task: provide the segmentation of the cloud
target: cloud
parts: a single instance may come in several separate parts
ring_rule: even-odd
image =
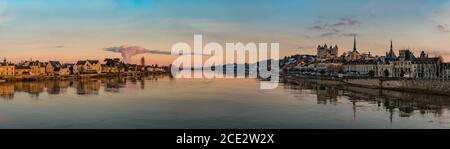
[[[343,33],[345,34],[340,34],[340,36],[345,37],[350,37],[359,36],[359,34],[355,33]]]
[[[335,32],[326,32],[328,33],[324,33],[319,36],[324,37],[332,36],[337,35],[339,34]]]
[[[310,30],[323,30],[326,28],[323,26],[316,25],[314,26],[309,27]]]
[[[341,34],[337,32],[326,32],[328,33],[324,33],[319,36],[322,37],[334,36],[345,37],[349,37],[360,36],[359,34],[355,33],[341,33]]]
[[[334,32],[337,33],[342,32],[339,30],[334,28],[330,30]]]
[[[436,25],[436,29],[441,32],[450,32],[450,28],[449,30],[448,25],[444,25],[440,24],[438,25]]]
[[[118,53],[121,53],[122,57],[124,62],[129,63],[131,63],[131,58],[136,55],[141,54],[150,54],[167,55],[171,55],[173,54],[169,51],[151,50],[138,46],[134,46],[122,45],[124,46],[116,47],[111,47],[105,48],[102,50],[106,51]],[[184,53],[184,55],[203,55],[205,54],[188,53]],[[209,55],[204,55],[207,56]]]
[[[360,22],[359,21],[354,19],[350,17],[345,17],[341,19],[340,22],[336,23],[331,26],[335,27],[346,26],[352,27],[350,26],[356,26],[360,24]]]
[[[66,47],[61,45],[57,45],[55,46],[51,46],[47,48],[49,48],[60,49]]]
[[[430,29],[436,30],[440,32],[446,33],[450,32],[450,3],[447,3],[443,5],[441,9],[434,10],[432,14],[432,15],[429,16],[429,21],[433,23],[434,26],[430,27]]]
[[[323,21],[318,21],[316,22],[317,24],[310,27],[308,27],[308,29],[313,30],[331,30],[338,31],[337,27],[338,28],[343,27],[351,27],[356,26],[360,24],[360,21],[357,20],[350,17],[343,17],[337,22],[329,24],[328,23],[322,24],[321,22]]]
[[[297,49],[294,50],[306,50],[316,48],[313,46],[298,46]]]
[[[123,45],[124,46],[116,47],[112,47],[104,48],[103,50],[117,53],[121,53],[122,57],[124,62],[129,63],[131,62],[131,58],[135,55],[148,53],[152,54],[171,55],[171,52],[155,50],[151,50],[141,47],[137,46],[133,46]]]
[[[338,36],[354,36],[357,34],[353,33],[340,33],[344,31],[345,31],[346,28],[353,27],[357,26],[361,24],[360,21],[357,20],[350,17],[344,17],[333,23],[322,23],[322,21],[316,21],[317,24],[312,26],[308,27],[309,30],[317,30],[322,32],[319,37]]]

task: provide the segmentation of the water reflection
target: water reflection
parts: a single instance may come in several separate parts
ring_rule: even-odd
[[[439,117],[450,108],[450,101],[448,96],[443,96],[405,92],[378,89],[374,89],[351,86],[336,85],[332,85],[325,83],[323,84],[304,80],[282,79],[281,81],[285,90],[294,95],[301,95],[308,91],[317,96],[317,104],[326,104],[335,105],[347,101],[352,103],[353,112],[355,117],[360,105],[368,105],[366,104],[377,106],[390,113],[390,118],[391,122],[394,114],[398,113],[400,117],[410,117],[416,113],[420,113],[422,115],[430,115],[435,117]],[[299,98],[300,100],[304,98]]]
[[[159,78],[168,77],[161,75],[149,75],[151,76],[139,77],[121,77],[94,79],[70,80],[48,80],[44,81],[22,82],[14,82],[0,83],[0,98],[6,100],[13,100],[15,93],[22,92],[28,93],[32,98],[38,98],[40,94],[45,93],[52,95],[65,94],[69,88],[74,88],[77,95],[98,95],[103,86],[104,92],[119,93],[120,89],[126,87],[127,80],[133,84],[139,84],[141,89],[145,89],[145,81],[157,82]]]

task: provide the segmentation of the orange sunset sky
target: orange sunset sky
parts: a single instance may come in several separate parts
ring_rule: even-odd
[[[141,57],[145,57],[147,64],[156,64],[163,65],[170,64],[175,57],[167,54],[174,43],[185,42],[192,44],[194,34],[202,34],[205,42],[217,42],[223,45],[228,42],[255,42],[280,43],[280,56],[296,54],[315,54],[315,49],[318,44],[338,45],[341,53],[351,50],[353,45],[353,36],[356,35],[358,39],[357,47],[360,52],[369,52],[383,56],[388,49],[391,38],[396,50],[410,48],[417,56],[422,49],[426,51],[432,56],[442,55],[446,61],[450,61],[450,0],[398,0],[394,1],[386,0],[348,0],[344,1],[326,0],[249,0],[245,1],[229,0],[208,1],[204,0],[187,0],[183,1],[167,0],[36,0],[30,1],[0,0],[0,57],[13,62],[18,62],[22,60],[58,60],[68,63],[74,62],[80,59],[102,59],[112,57],[122,58],[121,53],[105,50],[106,48],[130,45],[143,48],[152,52],[134,55],[131,60],[134,63],[139,63]]]

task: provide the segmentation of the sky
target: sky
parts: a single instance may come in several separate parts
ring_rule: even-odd
[[[450,61],[450,0],[292,0],[0,0],[0,57],[15,62],[23,60],[59,60],[70,63],[82,59],[102,59],[110,57],[121,57],[120,53],[104,50],[113,47],[120,47],[124,45],[144,48],[154,52],[141,53],[132,57],[132,62],[139,63],[144,56],[147,64],[169,64],[176,58],[167,54],[174,43],[183,42],[192,44],[194,34],[202,34],[204,42],[217,42],[223,45],[228,42],[253,42],[280,43],[280,56],[296,54],[314,54],[316,48],[319,44],[338,45],[340,53],[350,51],[353,45],[353,36],[357,36],[357,47],[360,52],[369,52],[383,56],[389,47],[390,40],[393,40],[395,50],[410,48],[417,55],[423,50],[427,51],[430,56],[440,55],[444,57],[446,61]]]

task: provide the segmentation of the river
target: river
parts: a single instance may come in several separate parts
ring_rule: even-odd
[[[175,79],[162,75],[139,78],[111,78],[57,81],[0,83],[0,128],[139,128],[277,128],[427,128],[450,128],[450,97],[361,88],[348,86],[334,86],[282,79],[279,87],[272,90],[259,90],[259,80],[247,78],[237,79]]]

